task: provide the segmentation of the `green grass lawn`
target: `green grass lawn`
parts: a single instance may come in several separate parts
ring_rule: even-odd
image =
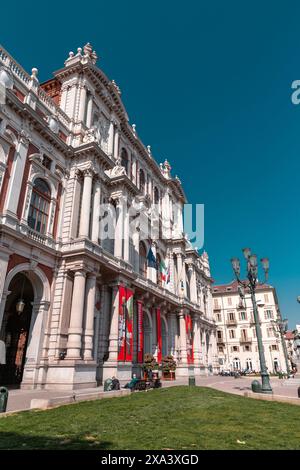
[[[300,406],[255,400],[225,393],[208,388],[182,386],[135,393],[130,396],[81,403],[44,411],[28,411],[0,418],[0,449],[144,449],[148,450],[173,449],[300,449]]]

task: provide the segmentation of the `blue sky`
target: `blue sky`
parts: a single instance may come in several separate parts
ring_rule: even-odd
[[[5,3],[1,8],[1,43],[28,70],[38,67],[40,81],[50,78],[52,71],[61,68],[69,52],[90,41],[100,57],[99,66],[121,87],[123,100],[129,115],[145,145],[150,144],[155,158],[160,162],[166,158],[171,162],[173,175],[179,174],[190,202],[205,204],[205,247],[210,256],[212,275],[217,283],[232,281],[230,257],[241,254],[241,247],[250,246],[257,255],[270,257],[270,283],[277,288],[282,314],[290,319],[290,328],[300,321],[300,305],[295,302],[300,292],[300,203],[299,199],[300,161],[300,107],[291,103],[291,82],[300,78],[299,27],[300,4],[296,1],[216,1],[212,2],[196,1],[108,1],[96,0],[80,5],[75,2],[51,2],[48,10],[38,2],[30,2],[31,8],[24,2]]]

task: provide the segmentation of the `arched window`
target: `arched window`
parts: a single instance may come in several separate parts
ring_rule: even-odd
[[[146,277],[147,275],[147,254],[145,244],[142,242],[140,242],[139,245],[139,271],[141,275]]]
[[[139,188],[144,195],[145,192],[145,174],[143,170],[144,169],[140,169],[139,174]]]
[[[154,190],[154,204],[159,204],[159,192],[157,187],[155,187]]]
[[[46,233],[50,202],[51,198],[51,194],[50,189],[47,183],[41,178],[37,178],[34,183],[32,191],[28,219],[28,225],[34,230],[42,234]]]
[[[121,167],[122,165],[125,169],[127,174],[128,174],[128,156],[127,151],[123,148],[122,147],[121,154]]]

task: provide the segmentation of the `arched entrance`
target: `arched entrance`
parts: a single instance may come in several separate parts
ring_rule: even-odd
[[[0,340],[4,342],[6,358],[5,363],[1,367],[0,383],[7,385],[19,385],[22,381],[31,322],[32,314],[32,304],[34,301],[34,290],[31,282],[25,274],[20,272],[16,274],[10,282],[8,288],[9,295],[6,302],[0,334]]]

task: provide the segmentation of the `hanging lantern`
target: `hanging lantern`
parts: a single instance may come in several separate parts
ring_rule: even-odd
[[[25,279],[26,279],[24,275],[23,276],[23,281],[22,285],[21,296],[16,305],[16,310],[19,316],[24,310],[25,304],[23,297],[25,283]]]
[[[25,305],[25,303],[23,299],[19,299],[16,305],[16,310],[18,314],[21,314],[23,312]]]

